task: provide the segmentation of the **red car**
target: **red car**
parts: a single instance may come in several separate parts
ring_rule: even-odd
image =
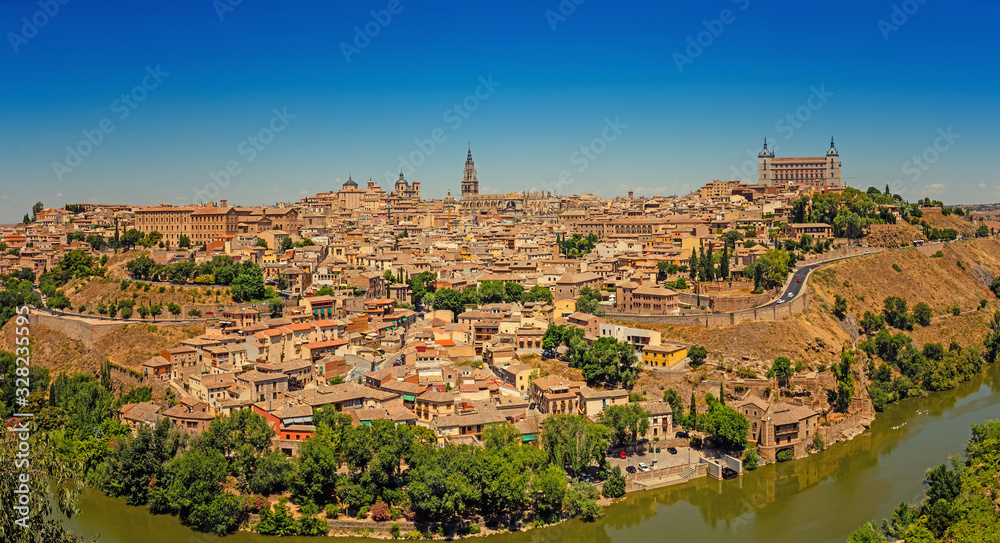
[[[800,278],[796,280],[798,281],[796,282],[801,283],[802,281],[802,279]]]
[[[626,452],[623,450],[619,452],[619,458],[624,459],[628,458],[627,457]]]

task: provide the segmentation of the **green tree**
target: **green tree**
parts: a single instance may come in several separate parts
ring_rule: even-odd
[[[237,479],[244,488],[248,486],[261,460],[269,451],[274,432],[269,423],[262,416],[251,410],[243,409],[234,411],[230,416],[214,419],[202,435],[200,445],[219,451],[228,461],[229,473]]]
[[[923,326],[928,326],[931,322],[933,313],[931,308],[926,302],[919,302],[913,307],[913,312],[916,322]]]
[[[625,493],[626,480],[619,466],[615,466],[609,469],[602,487],[602,495],[607,498],[617,498],[623,496]]]
[[[457,316],[465,310],[462,294],[451,289],[446,288],[437,290],[434,294],[433,307],[436,310],[447,310],[453,312],[453,320],[457,323]]]
[[[770,369],[768,371],[766,375],[769,378],[777,378],[781,384],[780,386],[785,386],[788,380],[794,373],[790,359],[784,356],[775,358]]]
[[[240,271],[232,282],[231,288],[233,300],[237,302],[244,302],[252,300],[259,300],[265,298],[265,289],[262,271],[260,267],[250,262],[246,262],[240,267]]]
[[[604,316],[604,311],[600,305],[602,298],[600,291],[589,287],[583,287],[575,303],[575,309],[578,311],[598,316]]]
[[[846,298],[845,298],[839,294],[835,294],[835,300],[833,308],[833,312],[838,318],[843,319],[848,309],[847,302]]]
[[[700,365],[704,363],[707,357],[708,352],[704,347],[695,345],[688,349],[688,357],[691,364],[696,366]]]
[[[985,350],[984,357],[987,362],[992,364],[1000,360],[1000,311],[996,311],[988,325],[988,331],[984,339],[984,344]]]
[[[191,241],[189,237],[184,234],[179,235],[178,247],[184,249],[191,247]]]
[[[551,290],[545,287],[539,285],[535,285],[523,295],[523,302],[542,302],[551,305],[553,302],[553,296]]]
[[[650,412],[642,408],[639,404],[630,403],[625,405],[614,405],[604,408],[599,416],[598,421],[610,429],[617,442],[634,444],[638,440],[638,436],[646,434],[650,426]]]
[[[745,417],[734,409],[723,404],[709,394],[707,397],[709,410],[705,418],[705,424],[702,430],[711,435],[715,444],[730,451],[741,450],[745,447],[747,440],[747,434],[749,430],[749,423]]]

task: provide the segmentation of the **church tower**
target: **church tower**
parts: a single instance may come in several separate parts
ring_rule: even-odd
[[[475,166],[471,153],[471,144],[470,144],[462,180],[461,187],[461,198],[464,199],[475,196],[479,194],[479,188]]]
[[[825,184],[829,186],[838,186],[842,185],[841,166],[839,159],[839,154],[834,145],[834,140],[831,136],[831,144],[826,156],[827,160],[827,168]]]
[[[769,186],[773,186],[775,178],[771,166],[771,162],[774,157],[774,151],[768,149],[766,138],[764,140],[763,149],[758,155],[758,185]]]

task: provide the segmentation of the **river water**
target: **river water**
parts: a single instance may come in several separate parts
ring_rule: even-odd
[[[970,434],[970,425],[1000,416],[1000,365],[995,365],[978,377],[953,390],[897,403],[878,415],[871,429],[849,442],[835,444],[823,452],[802,460],[766,466],[737,479],[719,482],[705,477],[682,485],[628,494],[625,499],[605,509],[605,517],[595,522],[570,521],[553,527],[492,536],[483,541],[490,543],[536,543],[564,541],[606,543],[630,543],[639,541],[756,542],[803,541],[841,543],[857,527],[868,520],[888,517],[899,501],[917,501],[923,494],[923,469],[945,462],[949,455],[960,453]],[[149,514],[145,507],[131,507],[89,488],[78,503],[82,512],[67,523],[74,532],[88,536],[99,533],[103,543],[163,543],[223,541],[227,543],[303,543],[317,538],[277,538],[242,532],[223,538],[194,531],[180,524],[176,517]],[[331,543],[359,543],[370,539],[336,538]]]

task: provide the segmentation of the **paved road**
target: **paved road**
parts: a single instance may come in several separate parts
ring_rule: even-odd
[[[807,265],[796,268],[789,283],[783,291],[778,299],[758,307],[763,308],[771,307],[782,303],[787,303],[798,296],[806,283],[808,274],[817,268],[838,261],[865,256],[864,255],[853,255]]]

